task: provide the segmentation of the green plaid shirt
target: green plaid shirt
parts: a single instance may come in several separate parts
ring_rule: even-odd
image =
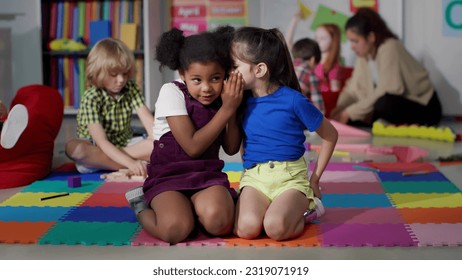
[[[86,90],[81,100],[80,107],[77,117],[77,138],[92,139],[88,128],[88,124],[101,124],[106,133],[108,140],[117,147],[125,147],[132,137],[132,130],[131,125],[132,115],[132,111],[139,108],[144,105],[144,97],[134,81],[128,81],[126,85],[121,91],[120,96],[117,100],[112,97],[103,89],[92,87]]]

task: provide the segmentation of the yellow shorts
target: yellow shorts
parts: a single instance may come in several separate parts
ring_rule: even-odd
[[[286,190],[293,189],[297,190],[303,193],[310,201],[309,209],[314,208],[313,196],[314,196],[313,190],[311,189],[307,175],[308,169],[305,159],[303,157],[295,161],[285,161],[281,162],[275,161],[271,161],[267,163],[257,164],[254,168],[246,169],[240,181],[239,190],[249,186],[261,192],[272,201]]]

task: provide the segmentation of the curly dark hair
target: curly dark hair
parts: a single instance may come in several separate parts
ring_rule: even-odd
[[[230,71],[233,64],[230,54],[230,49],[232,37],[234,32],[234,28],[230,26],[221,26],[212,32],[204,32],[186,37],[181,30],[174,28],[162,34],[156,47],[156,58],[160,63],[159,70],[166,66],[172,70],[176,70],[183,71],[187,69],[191,63],[199,62],[203,63],[212,61],[217,63],[222,66],[226,74]]]

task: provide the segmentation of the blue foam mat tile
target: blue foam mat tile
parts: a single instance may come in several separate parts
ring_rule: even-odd
[[[322,200],[323,203],[326,208],[381,208],[387,208],[392,206],[386,194],[324,194]]]
[[[80,206],[80,207],[72,209],[69,213],[62,218],[61,221],[72,221],[76,222],[80,221],[91,222],[122,222],[137,223],[136,215],[132,209],[128,207],[99,207]]]
[[[223,172],[232,171],[242,171],[244,170],[243,165],[242,163],[233,162],[231,163],[225,163],[225,165],[223,169]]]
[[[83,182],[84,181],[105,181],[99,177],[103,174],[105,174],[108,172],[99,172],[87,174],[82,174],[75,172],[52,172],[50,175],[45,178],[45,180],[51,180],[49,181],[58,180],[65,181],[67,182],[68,177],[73,176],[80,176]]]
[[[413,175],[407,176],[403,176],[403,172],[378,172],[379,179],[383,182],[388,181],[446,181],[448,180],[442,173],[438,172],[433,172],[426,174]]]
[[[27,222],[50,222],[57,221],[73,208],[71,207],[42,207],[6,206],[0,206],[0,221],[4,221]]]

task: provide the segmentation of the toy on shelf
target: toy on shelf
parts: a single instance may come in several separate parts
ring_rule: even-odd
[[[132,181],[143,182],[146,178],[142,176],[133,175],[130,170],[126,169],[119,169],[119,171],[111,172],[113,173],[103,174],[99,177],[107,181]]]
[[[74,51],[72,52],[80,51],[84,51],[88,48],[87,47],[86,45],[80,42],[70,39],[60,38],[62,39],[55,39],[50,42],[49,45],[50,50],[55,51]]]
[[[455,142],[457,135],[453,132],[451,128],[443,126],[443,127],[428,126],[412,125],[394,125],[390,124],[382,120],[378,120],[373,123],[372,132],[375,135],[385,136],[404,137],[409,137],[420,138],[443,141],[451,142]]]

